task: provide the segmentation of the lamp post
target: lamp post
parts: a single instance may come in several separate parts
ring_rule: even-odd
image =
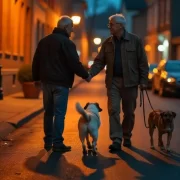
[[[101,42],[101,38],[94,38],[94,44],[99,45]]]
[[[2,75],[1,68],[2,70],[2,65],[0,65],[0,100],[3,100],[3,94],[2,81]]]
[[[81,17],[79,16],[72,16],[71,18],[73,22],[74,25],[78,25],[80,23],[81,19]]]

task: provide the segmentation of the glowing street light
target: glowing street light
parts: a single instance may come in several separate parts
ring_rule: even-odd
[[[151,51],[151,46],[147,44],[145,47],[145,49],[147,52]]]
[[[168,48],[169,44],[168,40],[164,40],[163,44],[166,48],[167,46]]]
[[[97,46],[98,45],[101,43],[101,38],[94,38],[94,42]]]
[[[158,51],[163,52],[165,49],[164,45],[159,45],[158,47]]]
[[[80,23],[81,17],[79,16],[72,16],[71,18],[73,22],[73,24],[78,25]]]

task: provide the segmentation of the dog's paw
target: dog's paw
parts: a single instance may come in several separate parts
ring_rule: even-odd
[[[160,146],[160,150],[163,150],[161,151],[165,150],[165,147],[164,146]]]
[[[153,146],[149,147],[153,150],[156,148]]]
[[[92,151],[93,156],[97,156],[97,151],[92,150],[94,151]]]
[[[83,150],[83,155],[87,155],[87,150]]]
[[[92,148],[92,147],[89,143],[88,148],[90,151]]]
[[[167,153],[170,153],[171,151],[169,147],[166,148]]]

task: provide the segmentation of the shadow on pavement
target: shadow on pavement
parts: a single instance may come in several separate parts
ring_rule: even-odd
[[[141,176],[137,177],[136,178],[136,179],[145,180],[150,180],[154,179],[157,180],[161,179],[166,180],[172,179],[173,180],[179,180],[180,178],[180,166],[171,164],[166,162],[151,154],[143,150],[133,147],[129,150],[131,150],[138,154],[144,158],[149,161],[149,163],[136,159],[135,157],[130,154],[126,152],[122,151],[116,154],[120,157],[120,158],[126,162],[129,166],[137,172],[141,174]]]
[[[42,153],[42,151],[40,151],[40,152],[37,156],[31,157],[28,159],[27,160],[25,163],[26,168],[36,173],[52,176],[64,179],[64,180],[73,179],[81,179],[84,175],[80,168],[72,164],[68,163],[68,162],[63,154],[58,152],[50,152]],[[44,155],[49,155],[46,161],[41,160]]]
[[[87,167],[91,169],[95,169],[97,170],[93,173],[87,176],[82,177],[82,180],[100,180],[105,178],[104,171],[104,169],[114,166],[116,164],[116,160],[119,160],[119,158],[115,158],[105,157],[98,153],[97,156],[92,155],[91,151],[88,151],[88,155],[87,156],[83,156],[82,159],[83,164]]]
[[[175,162],[180,163],[180,154],[173,151],[172,151],[169,153],[168,153],[164,151],[162,151],[155,149],[155,151],[162,155],[166,158],[174,161]]]

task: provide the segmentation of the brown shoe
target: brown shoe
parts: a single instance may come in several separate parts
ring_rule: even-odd
[[[131,147],[132,145],[131,140],[129,139],[124,139],[123,146],[127,147]]]
[[[121,151],[121,144],[116,142],[112,144],[109,146],[109,149],[112,151]]]
[[[71,146],[67,146],[63,144],[64,145],[57,146],[53,146],[52,150],[55,152],[66,152],[71,151]]]

